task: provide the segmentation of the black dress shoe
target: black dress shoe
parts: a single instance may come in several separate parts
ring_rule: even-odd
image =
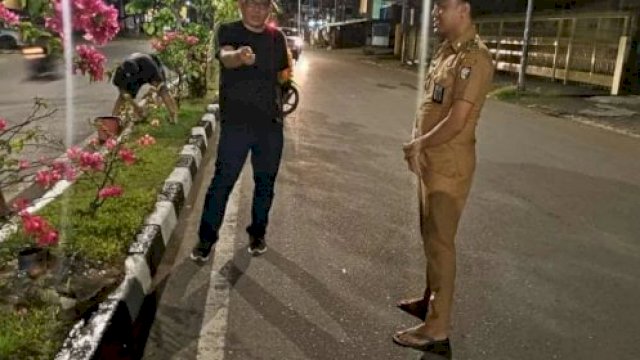
[[[452,353],[450,349],[446,353],[442,353],[440,354],[432,352],[425,352],[417,359],[422,360],[451,360],[452,358]]]

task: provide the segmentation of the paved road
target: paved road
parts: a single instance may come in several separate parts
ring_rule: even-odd
[[[265,256],[251,259],[246,252],[247,239],[244,230],[250,218],[251,170],[246,167],[230,202],[215,260],[199,267],[186,258],[195,241],[197,221],[208,179],[202,183],[196,200],[158,278],[164,290],[145,353],[145,359],[275,359],[417,359],[420,354],[391,344],[391,333],[416,322],[392,307],[396,299],[421,293],[424,282],[424,262],[418,232],[415,182],[402,161],[401,145],[408,137],[415,107],[416,76],[359,62],[354,57],[340,52],[307,52],[295,74],[302,87],[301,108],[287,123],[287,140],[268,237],[270,249]],[[454,359],[526,360],[553,359],[637,359],[640,352],[639,278],[640,274],[640,141],[567,121],[555,119],[510,104],[488,101],[479,129],[479,163],[475,182],[459,233],[458,278],[453,337]],[[211,161],[205,171],[211,176],[213,169]]]

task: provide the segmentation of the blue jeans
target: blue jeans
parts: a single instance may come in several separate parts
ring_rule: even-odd
[[[271,122],[264,122],[259,125],[223,122],[219,139],[214,176],[207,191],[199,229],[199,239],[203,241],[215,243],[218,238],[218,232],[223,220],[229,196],[232,191],[246,160],[248,153],[251,152],[251,160],[255,187],[254,191],[252,209],[252,223],[247,229],[249,234],[256,237],[263,237],[266,233],[269,214],[274,194],[274,187],[281,159],[283,144],[283,128],[282,124]]]

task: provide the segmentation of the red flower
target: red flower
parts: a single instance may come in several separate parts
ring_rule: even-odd
[[[75,146],[70,148],[69,148],[66,153],[68,158],[72,160],[77,160],[81,154],[82,152],[82,151],[79,147]]]
[[[77,176],[77,172],[75,168],[70,164],[66,162],[57,161],[52,164],[53,172],[57,173],[61,177],[69,181],[74,181]]]
[[[113,197],[118,197],[122,196],[123,192],[123,190],[120,186],[114,185],[115,186],[111,186],[105,187],[99,191],[98,196],[102,199]]]
[[[7,120],[1,117],[0,118],[0,131],[4,131],[7,125]],[[2,5],[0,2],[0,6]]]
[[[30,167],[30,162],[26,160],[21,160],[18,162],[18,166],[19,170],[24,170]]]
[[[124,148],[119,151],[119,155],[121,159],[125,164],[129,166],[134,164],[136,162],[136,158],[134,153],[133,151],[129,149]]]
[[[35,179],[36,183],[46,189],[50,188],[58,181],[63,177],[58,171],[54,170],[41,170],[36,173]]]
[[[26,210],[29,206],[30,205],[29,201],[23,198],[17,198],[12,205],[13,209],[21,213]]]
[[[199,39],[197,37],[193,36],[188,36],[185,38],[185,42],[189,45],[196,45],[199,41]]]
[[[153,39],[152,41],[151,39],[151,45],[153,49],[159,52],[161,52],[165,50],[166,46],[161,40],[157,39]]]
[[[104,66],[106,61],[106,57],[92,46],[82,45],[77,45],[76,50],[77,56],[74,62],[74,74],[81,71],[82,75],[89,74],[91,81],[102,81],[104,77]]]
[[[22,223],[25,234],[29,236],[33,236],[37,238],[37,244],[42,247],[47,246],[56,245],[59,239],[57,231],[42,217],[30,214],[24,211],[21,214]]]
[[[20,20],[18,15],[6,8],[3,3],[0,3],[0,20],[9,26],[13,26],[18,25]]]
[[[80,164],[83,168],[93,170],[102,171],[104,168],[104,156],[98,152],[90,153],[92,152],[84,151],[80,156]]]
[[[54,230],[49,229],[46,231],[44,231],[39,234],[38,239],[38,245],[42,247],[47,246],[57,245],[58,241],[59,241],[58,232]]]
[[[111,151],[112,150],[117,146],[117,140],[114,138],[109,138],[105,143],[106,148]]]
[[[118,11],[112,5],[108,5],[101,0],[72,0],[72,14],[73,12],[72,24],[74,30],[80,30],[85,32],[84,38],[98,45],[103,45],[112,40],[119,31],[118,16]],[[45,18],[45,27],[59,34],[64,38],[62,22],[62,9],[61,0],[54,0],[54,16]]]
[[[23,214],[22,217],[23,226],[24,230],[27,235],[37,235],[45,228],[46,222],[42,217],[34,215],[28,214]]]

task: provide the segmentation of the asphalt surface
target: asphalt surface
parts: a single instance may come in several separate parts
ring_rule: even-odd
[[[187,258],[196,240],[196,228],[214,157],[209,160],[195,200],[157,278],[163,290],[145,352],[144,359],[328,359],[418,359],[421,354],[392,344],[392,332],[417,323],[394,308],[395,300],[423,292],[425,264],[418,229],[415,181],[402,159],[401,144],[409,138],[416,104],[416,75],[363,63],[343,52],[306,51],[294,74],[303,94],[299,110],[286,122],[286,143],[268,235],[269,252],[253,259],[246,252],[247,237],[243,230],[250,220],[250,203],[253,188],[250,166],[246,167],[230,201],[215,259],[200,267]],[[479,161],[475,180],[458,235],[458,277],[452,338],[454,359],[528,360],[551,359],[637,359],[640,353],[640,285],[640,161],[640,140],[552,117],[510,104],[488,100],[478,130]]]

